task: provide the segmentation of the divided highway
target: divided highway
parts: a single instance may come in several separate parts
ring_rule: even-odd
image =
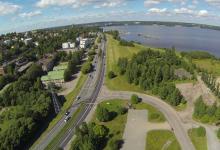
[[[89,76],[81,91],[79,95],[80,99],[80,100],[74,102],[72,106],[69,110],[69,116],[72,117],[80,106],[80,103],[87,103],[89,104],[84,106],[86,107],[82,107],[82,109],[77,115],[73,125],[65,132],[64,136],[61,137],[56,144],[52,146],[53,147],[49,149],[55,149],[59,147],[60,147],[64,148],[73,136],[75,127],[81,124],[85,119],[94,105],[93,103],[95,102],[103,83],[105,70],[104,64],[105,60],[105,53],[106,49],[105,46],[105,42],[106,41],[102,40],[101,45],[102,54],[100,60],[97,56],[93,61],[93,65],[95,69]],[[65,120],[65,116],[63,116],[61,120],[53,127],[35,147],[34,147],[30,149],[37,150],[44,150],[57,135],[66,124],[64,121]]]

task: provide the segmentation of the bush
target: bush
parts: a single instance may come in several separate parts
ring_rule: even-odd
[[[111,79],[115,77],[116,76],[113,71],[110,71],[108,74],[108,78]]]
[[[204,127],[200,126],[200,127],[196,129],[197,136],[202,137],[204,137],[206,135],[206,131]]]
[[[97,115],[97,119],[102,122],[105,122],[110,121],[111,117],[111,115],[109,111],[105,108],[104,108],[100,105],[99,104],[96,111]]]
[[[120,140],[118,140],[113,138],[109,141],[109,145],[111,148],[111,150],[119,150],[120,148]]]
[[[127,111],[128,110],[124,107],[119,106],[117,109],[117,114],[122,115],[126,113]]]
[[[134,104],[138,104],[139,102],[139,97],[135,94],[134,93],[131,97],[131,103]]]

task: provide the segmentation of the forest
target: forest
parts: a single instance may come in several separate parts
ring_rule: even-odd
[[[118,63],[118,67],[120,75],[124,75],[126,78],[128,83],[138,85],[141,89],[146,90],[151,90],[153,94],[159,95],[162,99],[166,101],[175,107],[181,103],[185,103],[186,102],[180,92],[175,86],[175,85],[172,81],[180,79],[175,73],[175,69],[181,68],[185,68],[184,69],[194,75],[194,69],[192,64],[186,62],[180,58],[176,55],[175,50],[171,50],[167,49],[163,52],[155,51],[149,49],[147,50],[141,51],[133,56],[130,61],[126,58],[119,58]]]
[[[0,120],[0,149],[23,149],[31,142],[38,131],[45,122],[51,111],[53,113],[52,107],[51,98],[50,94],[46,91],[44,89],[39,77],[42,75],[42,70],[40,66],[34,64],[28,69],[26,73],[13,83],[1,94],[0,99],[0,106],[3,107],[1,111]]]

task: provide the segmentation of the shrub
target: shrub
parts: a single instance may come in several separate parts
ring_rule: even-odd
[[[111,150],[119,150],[120,148],[120,140],[118,140],[114,138],[113,138],[109,141],[109,145],[111,148]]]
[[[220,127],[217,132],[217,136],[220,140]]]
[[[110,71],[108,74],[108,78],[111,79],[115,77],[116,76],[113,71]]]
[[[111,115],[109,111],[105,108],[100,105],[99,104],[96,111],[97,115],[97,119],[102,122],[105,122],[110,121],[111,117]]]
[[[139,97],[135,94],[134,93],[131,97],[131,103],[134,104],[138,104],[139,102]]]
[[[200,127],[196,129],[197,136],[202,137],[204,137],[206,135],[206,131],[204,127],[200,126]]]

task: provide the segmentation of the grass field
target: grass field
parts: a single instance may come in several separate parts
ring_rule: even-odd
[[[151,130],[153,131],[149,131],[147,134],[146,150],[160,150],[164,149],[169,150],[179,150],[181,149],[179,144],[175,137],[175,136],[171,131],[165,130]]]
[[[188,132],[188,134],[190,138],[192,141],[192,142],[194,145],[196,149],[197,150],[207,150],[207,140],[206,136],[202,137],[198,137],[196,132],[196,128],[192,129],[191,128]]]
[[[81,74],[76,86],[74,90],[67,95],[65,97],[66,101],[61,109],[61,111],[50,123],[48,127],[40,137],[33,145],[32,147],[38,143],[45,135],[47,133],[51,130],[54,126],[62,117],[65,113],[71,106],[78,93],[79,93],[87,78],[87,75]]]
[[[211,59],[194,59],[193,62],[194,63],[199,67],[207,70],[215,75],[220,76],[220,61]]]

